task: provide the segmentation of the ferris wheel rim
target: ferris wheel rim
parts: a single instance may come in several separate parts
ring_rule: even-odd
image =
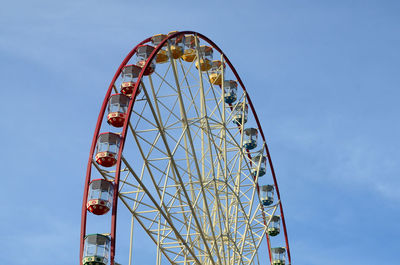
[[[115,250],[117,209],[118,203],[118,197],[119,178],[120,174],[123,150],[127,133],[127,129],[138,92],[145,71],[149,68],[151,63],[157,54],[168,40],[182,34],[194,35],[204,40],[222,55],[225,61],[230,68],[245,93],[245,96],[252,112],[261,136],[263,140],[275,187],[281,214],[281,218],[283,227],[289,264],[291,264],[291,258],[286,226],[284,216],[277,180],[266,140],[256,111],[244,84],[235,68],[225,53],[211,40],[203,34],[193,31],[178,31],[163,39],[154,49],[147,59],[139,75],[133,91],[132,97],[127,110],[127,114],[120,137],[121,137],[116,166],[114,183],[116,192],[114,192],[112,206],[111,237],[110,264],[114,263]],[[131,50],[122,62],[114,75],[106,93],[97,121],[94,135],[92,141],[86,175],[84,195],[82,207],[81,228],[80,260],[80,264],[82,264],[81,258],[83,254],[83,242],[86,230],[86,220],[87,215],[86,202],[88,195],[88,186],[90,182],[91,170],[94,152],[96,147],[97,139],[100,134],[100,130],[109,99],[116,82],[122,71],[122,70],[136,53],[138,47],[151,41],[151,36],[138,44]],[[270,243],[267,235],[269,258],[272,263],[272,259],[270,249]],[[258,190],[258,182],[257,187]]]
[[[138,44],[129,52],[121,63],[116,72],[108,88],[101,107],[99,115],[97,120],[95,129],[90,150],[86,174],[82,206],[81,223],[80,248],[79,263],[82,264],[81,258],[83,254],[84,243],[84,238],[86,230],[87,211],[86,206],[86,202],[88,195],[88,191],[90,180],[93,158],[94,153],[96,146],[97,138],[100,133],[102,122],[107,106],[109,98],[112,92],[113,87],[123,68],[129,61],[136,52],[137,48],[144,43],[149,42],[151,38],[149,37]]]

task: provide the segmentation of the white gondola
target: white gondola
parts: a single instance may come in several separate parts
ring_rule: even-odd
[[[257,155],[252,159],[253,161],[251,172],[252,172],[253,177],[256,177],[258,173],[258,177],[261,177],[265,175],[266,173],[266,157],[262,155]]]
[[[239,126],[243,123],[241,122],[245,123],[247,122],[248,114],[248,105],[243,103],[239,103],[235,106],[234,111],[234,113],[232,119],[233,123],[234,123]]]
[[[262,187],[261,185],[260,198],[260,199],[262,203],[264,206],[268,206],[272,204],[274,200],[274,187],[271,185],[263,185]]]
[[[238,86],[236,81],[232,80],[225,80],[224,83],[223,87],[224,89],[224,99],[225,103],[230,104],[231,104],[236,101],[237,97],[237,88]]]
[[[270,218],[270,223],[268,227],[267,231],[270,236],[275,236],[279,234],[280,232],[280,216],[275,215]]]
[[[84,249],[82,263],[84,265],[106,265],[108,262],[110,245],[110,241],[111,241],[109,237],[101,234],[90,234],[85,237],[84,242]]]
[[[243,143],[243,147],[248,150],[250,150],[254,149],[257,145],[258,130],[255,128],[248,128],[244,130]]]
[[[272,255],[273,257],[272,261],[272,265],[285,265],[285,261],[286,249],[282,247],[279,247],[275,248],[271,248]]]

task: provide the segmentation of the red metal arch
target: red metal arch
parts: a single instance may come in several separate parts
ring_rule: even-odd
[[[260,133],[265,143],[265,147],[275,186],[277,196],[279,201],[281,218],[283,227],[289,264],[291,264],[291,259],[287,233],[282,204],[281,203],[279,190],[271,158],[264,134],[256,112],[249,95],[238,73],[228,58],[223,52],[215,43],[205,36],[199,33],[192,31],[181,31],[170,35],[161,42],[153,51],[149,57],[140,73],[132,94],[132,99],[129,104],[127,112],[127,117],[124,123],[118,155],[118,160],[116,166],[116,170],[114,182],[114,188],[111,227],[111,237],[110,264],[114,265],[116,237],[116,231],[117,209],[119,182],[121,163],[121,159],[127,132],[128,125],[134,104],[137,95],[138,87],[141,81],[145,71],[158,52],[169,39],[181,34],[191,34],[197,36],[210,44],[216,50],[223,55],[224,59],[231,69],[242,88],[246,93],[246,97],[255,119]],[[132,49],[121,63],[112,80],[109,86],[106,94],[98,117],[90,151],[85,183],[82,209],[80,243],[80,250],[79,261],[82,265],[82,260],[84,244],[84,239],[86,232],[86,223],[87,215],[86,204],[91,173],[92,162],[97,140],[108,101],[112,91],[113,87],[123,68],[129,61],[136,52],[138,47],[143,44],[147,43],[151,40],[151,36],[141,42]],[[268,247],[270,244],[269,239],[267,235]],[[270,254],[270,259],[271,261],[271,252]]]

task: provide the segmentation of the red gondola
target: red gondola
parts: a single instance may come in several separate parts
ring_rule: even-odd
[[[137,65],[141,67],[144,67],[145,64],[147,59],[148,59],[155,48],[153,46],[147,45],[140,45],[137,49],[137,54],[136,52],[137,58]],[[152,74],[155,70],[156,64],[152,61],[147,69],[145,70],[144,75],[148,75]]]
[[[113,192],[113,183],[109,181],[102,179],[95,179],[90,182],[89,187],[89,192],[88,196],[87,207],[88,211],[96,215],[102,215],[106,213],[110,210],[112,204]]]
[[[117,161],[117,154],[119,147],[120,140],[120,136],[117,134],[109,132],[100,134],[99,135],[97,142],[97,152],[95,158],[97,163],[105,167],[110,167],[115,165]]]
[[[138,77],[142,69],[140,66],[136,65],[126,65],[122,70],[122,74],[121,93],[122,93],[126,95],[130,95],[132,94]]]
[[[108,109],[107,122],[111,125],[115,127],[122,127],[124,123],[126,116],[127,108],[129,104],[130,99],[129,97],[122,94],[115,94],[110,97],[108,105]]]

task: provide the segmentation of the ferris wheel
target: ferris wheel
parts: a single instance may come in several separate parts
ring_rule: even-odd
[[[107,91],[99,114],[90,151],[83,197],[79,261],[81,265],[96,265],[133,264],[134,243],[143,240],[134,236],[134,228],[139,227],[151,244],[156,264],[210,265],[251,264],[264,265],[268,264],[279,265],[291,264],[290,252],[282,205],[276,178],[264,134],[248,93],[237,72],[227,57],[218,46],[202,34],[191,31],[174,32],[159,34],[146,39],[137,45],[125,58],[116,72]],[[119,234],[129,235],[129,242],[119,240]],[[123,244],[126,251],[119,251]]]

